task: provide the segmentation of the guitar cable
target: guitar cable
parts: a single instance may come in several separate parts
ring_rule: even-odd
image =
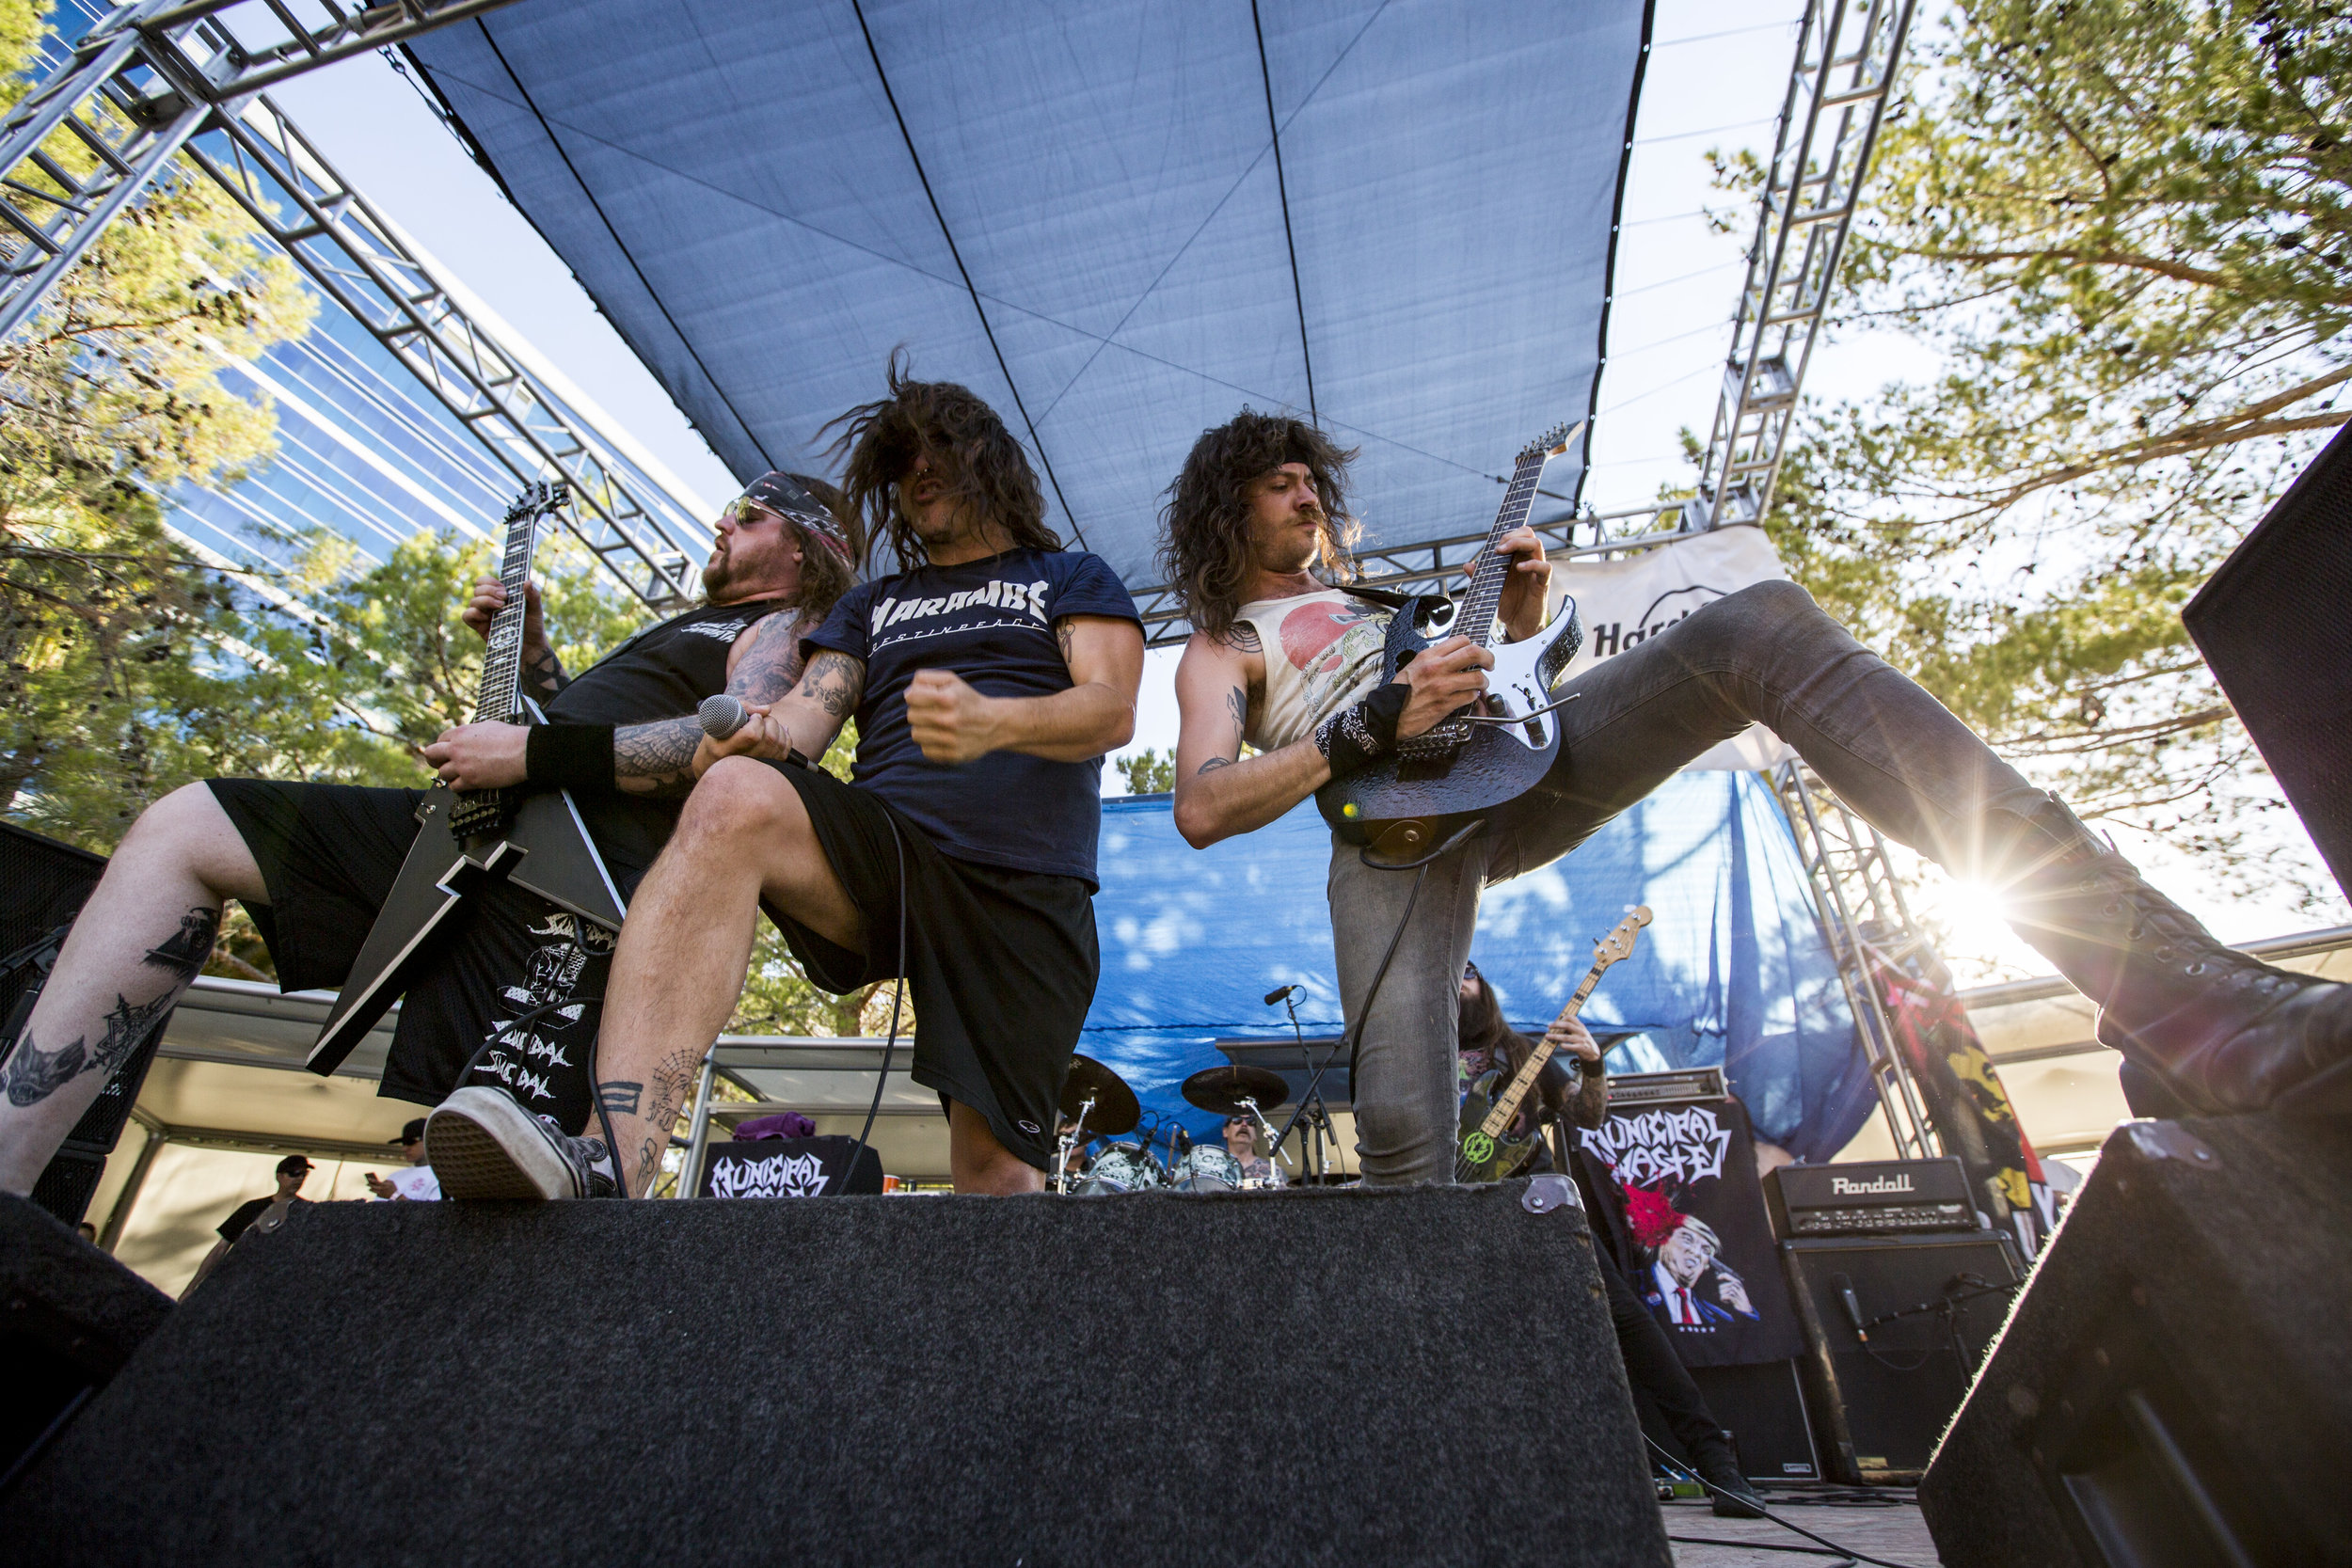
[[[906,972],[908,905],[902,835],[895,818],[884,806],[884,816],[891,828],[897,860],[898,891],[898,959],[890,1022],[873,1099],[843,1177],[844,1196],[870,1136],[886,1083],[899,1025],[900,1008],[908,982]]]
[[[1877,1568],[1913,1568],[1908,1564],[1895,1563],[1855,1551],[1813,1532],[1708,1481],[1691,1466],[1674,1460],[1656,1441],[1644,1433],[1643,1441],[1668,1467],[1701,1486],[1711,1497],[1721,1494],[1756,1510],[1762,1517],[1819,1544],[1815,1547],[1802,1547],[1743,1541],[1730,1544],[1758,1549],[1814,1555],[1821,1548],[1828,1548],[1829,1554],[1842,1557],[1850,1563],[1868,1563]],[[1692,1541],[1692,1544],[1716,1544],[1724,1543]],[[1686,1539],[1669,1536],[1670,1541]]]

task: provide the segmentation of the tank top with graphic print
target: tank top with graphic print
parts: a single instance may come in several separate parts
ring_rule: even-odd
[[[1327,589],[1296,596],[1251,601],[1236,610],[1235,622],[1248,624],[1258,635],[1265,669],[1264,700],[1251,718],[1249,740],[1263,751],[1274,751],[1307,736],[1333,712],[1361,698],[1379,682],[1383,652],[1394,607],[1343,589]]]

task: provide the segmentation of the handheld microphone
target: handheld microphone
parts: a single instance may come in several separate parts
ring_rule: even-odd
[[[750,709],[735,695],[721,693],[705,699],[698,708],[698,720],[703,732],[715,741],[727,739],[747,724],[752,717]]]
[[[1858,1299],[1849,1276],[1843,1274],[1830,1275],[1830,1284],[1838,1296],[1844,1311],[1859,1340],[1867,1344],[1868,1338],[1867,1325],[1860,1308]]]
[[[1303,989],[1294,984],[1281,986],[1267,993],[1263,999],[1263,1004],[1270,1006],[1281,1003],[1294,992]]]

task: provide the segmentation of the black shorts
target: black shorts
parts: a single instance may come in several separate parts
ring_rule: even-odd
[[[1051,1167],[1063,1082],[1095,989],[1100,960],[1090,891],[1076,878],[1000,868],[954,859],[875,796],[811,768],[771,763],[798,790],[830,865],[867,924],[867,951],[861,955],[829,941],[771,906],[768,910],[812,982],[839,995],[898,975],[899,849],[903,847],[907,914],[905,973],[915,1019],[911,1077],[982,1114],[1004,1147],[1040,1170]]]
[[[502,1085],[529,1109],[553,1117],[577,1134],[594,1111],[587,1075],[612,946],[609,935],[518,888],[501,882],[473,896],[455,917],[445,945],[405,993],[379,1091],[384,1096],[430,1105],[447,1097],[484,1041],[528,1012],[537,1015],[526,1027],[485,1050],[467,1082]],[[284,991],[342,987],[417,834],[421,790],[213,779],[210,787],[254,856],[270,897],[266,907],[246,907],[269,949]],[[627,896],[644,868],[607,857],[608,868]]]

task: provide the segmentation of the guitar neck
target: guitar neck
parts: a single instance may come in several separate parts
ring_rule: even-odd
[[[1519,1105],[1555,1050],[1548,1037],[1538,1040],[1530,1054],[1502,1095],[1498,1098],[1481,1128],[1489,1138],[1500,1136],[1517,1116]],[[1596,963],[1554,1020],[1555,1025],[1575,1019],[1609,965],[1605,962]]]
[[[1499,540],[1522,526],[1530,515],[1548,453],[1540,451],[1520,457],[1480,556],[1480,562],[1465,596],[1462,611],[1454,624],[1457,631],[1482,647],[1492,638],[1502,591],[1507,583],[1513,562],[1495,548]]]
[[[534,550],[539,512],[533,505],[510,517],[500,576],[506,594],[505,605],[491,621],[474,719],[476,722],[506,721],[520,711],[519,688],[527,588]]]

